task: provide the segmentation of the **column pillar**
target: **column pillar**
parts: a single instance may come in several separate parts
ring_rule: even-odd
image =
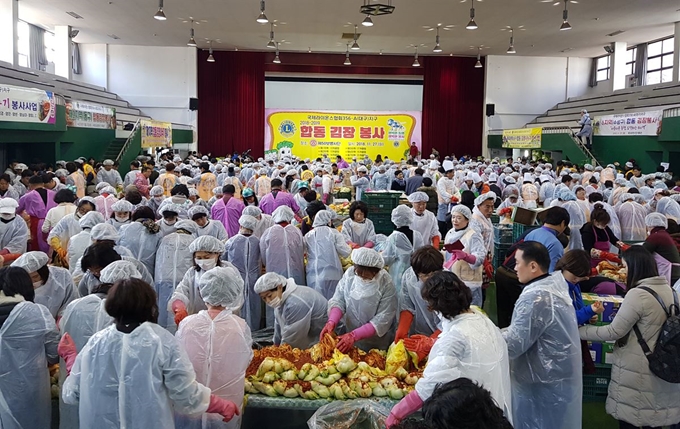
[[[680,22],[676,22],[674,25],[674,49],[673,60],[674,58],[673,67],[673,82],[680,82],[680,63],[679,65],[680,59]]]
[[[55,74],[68,79],[72,79],[72,46],[70,34],[71,30],[71,26],[55,26]]]
[[[14,65],[18,65],[18,36],[17,32],[18,14],[18,0],[0,0],[0,60]]]
[[[610,78],[612,82],[612,89],[613,91],[625,88],[626,86],[626,60],[627,42],[613,42],[614,52],[611,56],[610,67],[611,65],[610,74]]]

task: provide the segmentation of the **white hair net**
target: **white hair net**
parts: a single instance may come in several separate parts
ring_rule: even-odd
[[[254,286],[254,291],[259,294],[265,292],[275,289],[279,286],[285,286],[287,283],[287,279],[283,276],[276,273],[269,272],[263,275],[257,280]]]
[[[244,300],[244,282],[239,272],[235,269],[231,267],[217,267],[204,273],[198,283],[199,290],[202,298],[205,303],[213,306],[221,306],[233,312],[238,310],[242,307]]]
[[[255,217],[248,215],[242,215],[239,219],[239,225],[244,228],[254,231],[257,226],[258,221]]]
[[[189,248],[189,252],[193,254],[194,252],[202,251],[212,253],[221,253],[224,251],[225,247],[223,242],[216,238],[208,235],[207,235],[196,238],[190,245]]]
[[[195,215],[199,214],[203,214],[207,216],[210,215],[208,211],[205,207],[198,205],[195,206],[192,206],[188,211],[188,215],[190,219],[194,217]]]
[[[466,219],[470,219],[472,215],[472,213],[470,209],[466,206],[461,204],[456,204],[458,205],[453,206],[451,210],[451,214],[455,213],[459,213],[465,217]]]
[[[106,194],[116,195],[116,190],[111,186],[105,186],[99,190],[99,194],[101,195]]]
[[[98,192],[105,188],[111,186],[107,183],[109,182],[101,182],[96,185],[95,190]]]
[[[351,255],[352,262],[356,265],[359,265],[369,267],[373,267],[382,269],[384,266],[384,261],[381,255],[376,251],[372,249],[368,248],[360,248],[353,251]]]
[[[199,195],[197,190],[195,189],[197,188],[189,188],[189,196],[197,196]]]
[[[295,216],[293,211],[290,207],[286,206],[280,206],[276,208],[272,214],[272,218],[275,223],[290,222]]]
[[[629,200],[633,200],[634,199],[633,195],[635,195],[630,193],[625,192],[627,193],[622,193],[619,199],[619,202],[623,203]]]
[[[196,223],[190,220],[182,219],[183,220],[179,220],[174,224],[175,230],[179,230],[181,229],[186,231],[190,233],[195,236],[199,235],[198,234],[198,227]]]
[[[213,194],[217,196],[218,195],[223,195],[223,187],[217,187],[213,189]]]
[[[485,201],[490,200],[495,201],[497,197],[497,196],[493,191],[489,191],[489,192],[479,195],[474,201],[474,206],[478,206],[484,203]]]
[[[47,264],[49,260],[48,256],[44,253],[39,251],[31,251],[24,254],[14,261],[10,266],[22,268],[29,273],[35,272],[39,269]]]
[[[415,192],[408,196],[408,201],[412,203],[425,202],[427,202],[429,199],[428,195],[424,192],[418,191],[419,192]]]
[[[575,195],[572,191],[567,188],[562,188],[557,197],[563,201],[576,201],[577,199]]]
[[[158,196],[162,196],[164,194],[164,190],[161,186],[157,185],[151,188],[149,192],[152,197]]]
[[[252,216],[256,218],[262,215],[262,212],[260,208],[256,206],[248,206],[246,207],[245,207],[242,213],[242,215],[247,215]]]
[[[174,203],[171,203],[163,206],[163,211],[162,209],[161,215],[166,212],[173,212],[178,214],[182,212],[183,208],[179,205]]]
[[[668,219],[663,215],[659,213],[649,213],[645,218],[645,225],[648,227],[659,227],[668,228]]]
[[[322,210],[318,212],[317,213],[314,219],[313,226],[314,227],[322,226],[326,226],[330,223],[329,222],[333,220],[334,216],[333,212],[332,212],[328,210]]]
[[[118,241],[120,237],[119,233],[113,225],[106,223],[101,223],[94,226],[91,230],[91,239],[96,241],[107,240]]]
[[[112,205],[111,208],[114,212],[131,212],[135,209],[132,203],[126,200],[119,200]]]
[[[82,229],[90,229],[97,225],[105,222],[103,214],[97,211],[91,211],[80,217],[79,224]]]
[[[102,283],[111,284],[117,281],[133,278],[141,279],[142,276],[133,263],[125,260],[119,260],[111,263],[101,270],[99,281]]]
[[[628,181],[626,179],[622,178],[617,178],[616,180],[615,178],[614,184],[619,186],[622,187],[627,185],[628,183]]]
[[[399,205],[394,209],[392,211],[391,216],[391,220],[394,225],[398,228],[405,226],[409,226],[413,220],[413,212],[408,206],[404,205]]]
[[[77,206],[79,207],[84,203],[90,203],[95,209],[96,211],[96,204],[95,199],[89,196],[84,196],[78,200]]]

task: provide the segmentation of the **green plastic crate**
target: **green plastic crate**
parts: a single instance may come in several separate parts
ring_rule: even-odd
[[[347,199],[348,201],[351,200],[351,192],[336,192],[338,193],[334,194],[334,197],[338,199]]]
[[[583,402],[603,402],[606,400],[608,393],[608,387],[611,380],[611,366],[599,364],[595,364],[596,370],[595,374],[583,374]]]
[[[529,231],[539,227],[540,226],[536,225],[529,226],[517,223],[513,223],[513,243],[518,241],[523,234],[527,231]]]
[[[368,219],[370,219],[373,223],[376,234],[383,234],[388,236],[396,229],[395,225],[391,222],[391,214],[381,214],[373,213],[369,212]]]
[[[362,194],[362,201],[367,204],[369,213],[383,214],[387,214],[391,215],[392,210],[398,206],[401,192],[366,192]]]

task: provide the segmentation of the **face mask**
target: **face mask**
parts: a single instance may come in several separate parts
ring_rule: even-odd
[[[32,284],[34,288],[35,289],[36,289],[42,286],[43,284],[42,280],[37,282],[33,282]]]
[[[83,216],[80,212],[76,211],[75,213],[75,217],[78,219],[79,219]]]
[[[115,215],[115,219],[119,222],[127,222],[129,219],[129,215],[123,216]]]
[[[159,203],[163,201],[164,199],[164,197],[163,196],[159,196],[157,197],[153,197],[153,199],[154,201]]]
[[[1,214],[0,217],[0,219],[6,222],[8,222],[14,219],[15,218],[15,214]]]
[[[172,220],[168,220],[164,219],[164,222],[168,225],[174,225],[177,221],[177,219]]]
[[[279,297],[275,297],[268,302],[267,305],[272,308],[276,308],[280,307],[282,303],[282,299]]]
[[[194,259],[195,263],[199,267],[204,271],[208,271],[216,266],[217,262],[215,259]]]

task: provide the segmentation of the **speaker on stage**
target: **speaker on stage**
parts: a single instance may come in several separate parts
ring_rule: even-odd
[[[198,109],[198,102],[199,102],[198,98],[190,98],[189,101],[189,109],[192,111],[197,111]]]
[[[486,104],[486,115],[487,117],[496,115],[495,114],[495,104]]]

